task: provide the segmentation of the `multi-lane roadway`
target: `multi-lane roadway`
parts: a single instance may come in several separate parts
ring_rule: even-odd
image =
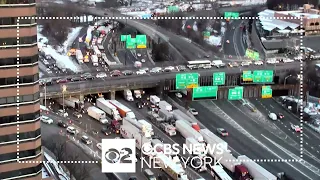
[[[246,46],[243,41],[243,28],[242,30],[244,20],[231,20],[230,23],[227,24],[227,28],[225,33],[223,51],[224,49],[224,54],[228,56],[229,55],[236,58],[237,59],[242,60],[242,59],[245,54],[246,49],[245,46]]]

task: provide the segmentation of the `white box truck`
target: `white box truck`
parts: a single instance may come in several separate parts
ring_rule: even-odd
[[[175,124],[176,128],[184,138],[194,138],[199,142],[204,142],[203,136],[198,132],[192,128],[190,124],[189,124],[183,120],[177,120]]]
[[[132,111],[132,110],[122,104],[116,100],[109,100],[109,102],[115,106],[119,112],[121,117],[123,118],[126,117],[133,119],[136,119],[135,115]]]
[[[109,102],[103,98],[98,98],[96,101],[96,106],[102,110],[106,112],[106,114],[115,120],[119,120],[118,121],[122,119],[116,107]]]
[[[164,131],[170,136],[175,136],[176,134],[176,128],[172,125],[168,123],[161,123],[160,126],[160,128]]]
[[[79,64],[83,64],[84,62],[84,58],[82,53],[81,50],[76,50],[76,58]]]
[[[82,108],[84,108],[84,102],[79,100],[78,98],[70,97],[68,98],[64,98],[64,105],[67,107],[69,107],[80,110]],[[63,105],[63,98],[61,98],[56,101],[61,105]]]
[[[212,62],[212,66],[214,66],[218,68],[226,66],[225,65],[225,63],[221,60],[215,60],[213,61]]]
[[[252,177],[256,180],[264,179],[273,180],[277,180],[277,178],[276,176],[272,174],[268,171],[255,162],[251,160],[251,159],[244,155],[240,155],[242,156],[238,156],[238,160],[242,162],[243,165],[245,165],[249,172]]]
[[[159,116],[165,119],[165,121],[172,121],[174,117],[173,114],[173,113],[163,109],[159,109]]]
[[[170,113],[172,110],[172,105],[165,101],[160,101],[159,104],[159,108],[165,110],[169,111]]]
[[[205,152],[205,148],[204,150],[205,144],[203,143],[199,143],[196,139],[191,137],[192,138],[186,138],[186,146],[190,148],[192,148],[193,152],[193,153],[191,154],[196,155],[200,157],[204,157],[206,155]],[[204,148],[197,148],[201,146]]]
[[[98,108],[93,106],[92,106],[87,109],[88,115],[96,120],[97,120],[103,124],[107,124],[108,122],[107,118],[106,120],[106,116],[105,112]]]
[[[161,99],[155,95],[150,95],[150,102],[153,104],[157,106],[159,106],[159,101],[160,103]]]
[[[188,178],[186,174],[184,169],[173,161],[172,159],[168,157],[164,154],[160,153],[159,152],[156,156],[154,161],[160,166],[162,170],[166,172],[169,176],[175,180],[188,180]]]
[[[202,135],[204,139],[207,143],[208,144],[212,145],[217,144],[221,144],[218,146],[221,146],[225,149],[223,150],[229,151],[228,148],[228,143],[223,140],[219,137],[213,133],[208,129],[202,129],[198,132]]]
[[[93,66],[99,66],[99,63],[97,55],[91,55],[91,58]]]
[[[123,93],[125,100],[130,101],[134,101],[131,90],[129,89],[125,89],[123,92]]]
[[[153,129],[148,128],[146,125],[142,124],[135,119],[131,119],[126,117],[123,120],[123,125],[133,126],[134,127],[140,132],[144,134],[144,136],[149,138],[150,137],[154,134],[153,131]]]
[[[154,135],[154,133],[153,128],[151,124],[145,120],[141,119],[143,120],[138,120],[139,123],[143,125],[142,126],[148,130],[149,132],[150,130],[150,134],[153,135]]]
[[[141,134],[139,130],[133,126],[132,126],[129,124],[124,124],[120,126],[120,134],[123,138],[130,139],[134,138],[136,141],[136,147],[140,150],[142,145],[147,143],[150,144],[150,148],[151,146],[151,138],[145,136]],[[141,142],[142,139],[142,144]]]
[[[134,95],[136,99],[141,99],[142,97],[141,90],[134,90]]]

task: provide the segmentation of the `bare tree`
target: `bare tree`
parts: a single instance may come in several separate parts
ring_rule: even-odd
[[[79,163],[77,162],[84,160],[78,155],[80,154],[76,154],[72,153],[71,148],[68,155],[68,160],[72,161],[74,163],[69,163],[65,164],[69,171],[69,176],[72,177],[73,177],[78,180],[85,180],[89,178],[90,178],[90,172],[88,167],[88,164]]]
[[[63,161],[65,159],[66,155],[67,145],[66,147],[66,142],[65,138],[62,137],[58,135],[55,135],[51,138],[55,140],[53,141],[44,141],[43,144],[46,148],[50,150],[55,156],[57,161]]]

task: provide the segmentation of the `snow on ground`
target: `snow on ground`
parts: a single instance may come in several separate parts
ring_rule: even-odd
[[[209,38],[205,40],[208,44],[216,46],[220,46],[221,45],[222,37],[220,36],[216,36],[212,35],[210,36],[209,37]]]
[[[67,56],[67,51],[62,53],[58,53],[61,52],[61,48],[63,50],[68,47],[65,47],[59,47],[58,50],[54,49],[55,48],[48,44],[48,39],[40,33],[42,29],[42,27],[40,26],[38,26],[38,32],[37,36],[38,40],[38,47],[47,55],[49,55],[56,60],[57,66],[63,68],[68,68],[73,71],[76,72],[82,71],[81,70],[80,66],[71,59],[71,57]],[[75,32],[77,28],[73,28],[72,27],[71,32],[68,36],[68,38],[73,38],[75,38],[74,37],[76,33]],[[70,42],[70,40],[68,39],[63,44],[65,46],[66,42]]]
[[[43,73],[41,72],[39,72],[39,78],[42,78],[43,77]]]
[[[64,51],[65,52],[67,52],[72,45],[73,43],[79,35],[82,28],[83,27],[76,27],[75,29],[74,27],[68,35],[67,39],[64,43],[63,45]]]

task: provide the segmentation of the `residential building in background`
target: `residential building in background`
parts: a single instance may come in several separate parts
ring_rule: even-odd
[[[23,19],[19,20],[19,43],[17,40],[17,23],[18,17],[36,17],[36,5],[35,0],[0,0],[0,179],[4,180],[8,179],[13,180],[38,180],[42,179],[42,153],[41,144],[40,121],[39,86],[37,34],[36,19]],[[21,163],[17,162],[17,151],[19,151],[19,157],[20,161],[28,161],[28,163]],[[17,126],[19,123],[19,144],[17,144]],[[17,54],[18,46],[19,48],[19,61]],[[19,68],[17,65],[19,62]]]

